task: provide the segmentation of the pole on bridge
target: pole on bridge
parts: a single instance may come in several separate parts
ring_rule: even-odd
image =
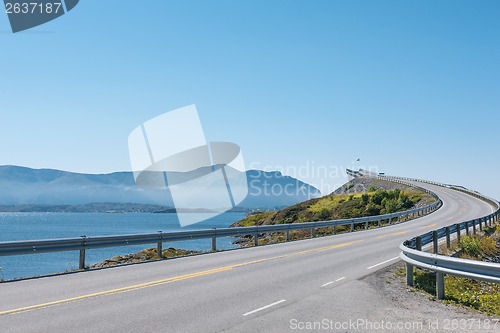
[[[408,263],[406,263],[406,282],[408,286],[413,286],[414,284],[414,266]]]
[[[85,249],[81,249],[80,251],[79,262],[79,269],[81,270],[85,269]]]
[[[441,300],[445,298],[444,281],[444,274],[439,272],[436,272],[436,293],[437,299]]]
[[[218,229],[214,228],[213,227],[214,232],[214,236],[212,238],[212,251],[215,252],[217,251],[217,241],[216,230]]]
[[[80,249],[79,262],[79,269],[81,270],[85,269],[85,257],[86,253],[85,252],[85,248],[81,248],[83,249]],[[82,246],[85,247],[86,245],[86,236],[81,236],[82,238]]]
[[[460,228],[461,226],[460,224],[456,224],[457,240],[458,243],[460,243],[461,232]]]
[[[421,236],[417,236],[416,239],[416,250],[418,251],[422,251],[422,238]]]
[[[432,234],[433,236],[433,250],[435,254],[438,254],[438,233],[435,229]]]
[[[160,234],[160,240],[157,244],[157,254],[159,258],[162,258],[163,252],[163,245],[161,241],[161,237],[162,231],[158,231]]]
[[[448,225],[445,229],[446,235],[446,245],[449,250],[451,242],[450,239],[450,229]]]

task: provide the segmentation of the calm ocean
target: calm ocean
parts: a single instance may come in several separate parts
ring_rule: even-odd
[[[228,226],[244,217],[244,213],[226,213],[201,223],[184,228],[180,227],[175,214],[129,213],[118,214],[96,213],[0,213],[0,241],[31,240],[78,237],[83,235],[88,236],[96,236],[147,233],[160,231],[193,230],[228,227]],[[6,280],[24,277],[42,275],[67,271],[78,268],[79,251],[5,257],[0,257],[0,279]],[[86,256],[86,264],[91,265],[114,256],[134,253],[148,247],[156,247],[152,243],[150,246],[144,245],[102,249],[88,250]],[[164,248],[172,247],[195,250],[211,250],[211,239],[169,243],[164,243]],[[236,248],[231,243],[235,238],[219,238],[217,242],[218,249],[227,249]]]

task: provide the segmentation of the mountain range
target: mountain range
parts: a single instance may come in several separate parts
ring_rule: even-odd
[[[34,169],[17,166],[0,166],[0,206],[7,207],[40,205],[44,206],[65,205],[85,205],[98,203],[121,204],[129,203],[167,207],[173,207],[173,202],[167,190],[145,189],[137,186],[132,172],[119,172],[107,174],[83,174],[51,169]],[[267,172],[259,170],[250,170],[246,172],[249,194],[237,207],[244,209],[271,209],[289,206],[321,195],[319,190],[312,186],[294,178],[282,175],[279,171]],[[40,207],[32,209],[40,211]]]

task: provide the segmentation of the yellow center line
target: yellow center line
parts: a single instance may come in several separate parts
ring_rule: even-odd
[[[363,240],[355,241],[329,246],[283,255],[255,260],[232,265],[225,266],[213,269],[164,279],[123,287],[84,295],[35,305],[23,307],[15,309],[0,312],[0,315],[11,315],[42,309],[50,307],[74,302],[101,296],[105,296],[132,291],[170,283],[205,276],[223,272],[236,268],[268,261],[322,251],[339,248],[352,245],[356,243],[363,242]]]
[[[385,237],[401,235],[405,234],[413,230],[405,230],[407,231],[403,231],[389,234],[378,236],[377,239],[383,238]]]
[[[422,227],[417,228],[419,229],[427,229],[427,228],[436,226],[435,222],[434,224],[430,224]]]

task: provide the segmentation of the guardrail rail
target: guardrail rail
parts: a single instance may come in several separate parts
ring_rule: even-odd
[[[450,257],[438,254],[441,239],[446,243],[447,248],[450,248],[451,238],[454,234],[459,242],[463,232],[467,235],[471,234],[476,234],[478,230],[482,231],[483,227],[491,226],[499,220],[500,203],[494,199],[488,197],[460,186],[450,185],[410,178],[394,177],[389,177],[405,181],[412,181],[423,182],[456,190],[478,198],[492,205],[496,210],[491,214],[475,219],[455,224],[441,228],[413,238],[404,242],[400,246],[401,252],[400,257],[406,264],[406,284],[413,287],[414,281],[414,267],[418,267],[428,269],[436,273],[436,297],[439,299],[445,299],[444,280],[445,274],[485,281],[500,283],[500,264]],[[422,251],[422,247],[432,244],[433,253],[426,252]]]

